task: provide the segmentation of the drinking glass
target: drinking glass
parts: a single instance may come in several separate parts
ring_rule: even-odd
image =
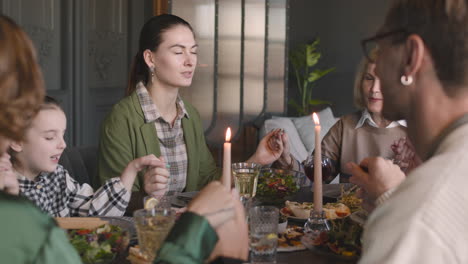
[[[145,209],[150,209],[154,208],[163,209],[171,209],[172,202],[176,199],[176,195],[148,195],[150,196],[145,196],[143,199]],[[150,202],[147,202],[151,199],[151,200],[154,200]]]
[[[256,193],[258,177],[261,167],[261,165],[254,163],[232,163],[232,173],[234,177],[235,188],[238,190],[242,204],[243,203],[245,207],[250,200],[250,199],[254,197]]]
[[[249,235],[251,255],[251,263],[276,263],[277,241],[279,214],[278,208],[271,206],[255,206],[249,210]]]
[[[337,172],[335,171],[335,167],[332,160],[331,159],[327,157],[322,155],[322,181],[327,183],[332,181],[336,176]],[[314,182],[314,157],[313,155],[309,155],[302,163],[304,167],[305,175],[309,178],[311,182]]]
[[[141,209],[134,212],[134,219],[136,227],[140,249],[146,255],[152,260],[156,257],[156,253],[167,236],[173,225],[175,220],[175,214],[172,210],[168,209],[153,208],[151,209]]]

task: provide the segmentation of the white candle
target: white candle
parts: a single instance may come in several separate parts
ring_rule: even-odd
[[[321,213],[322,211],[323,200],[322,193],[322,169],[321,148],[320,131],[321,129],[319,119],[317,114],[313,113],[312,117],[315,124],[315,142],[314,165],[314,208],[315,212]]]
[[[231,137],[231,130],[229,126],[226,131],[225,141],[226,141],[223,146],[223,166],[222,181],[223,185],[230,189],[231,187],[231,145],[230,141]]]

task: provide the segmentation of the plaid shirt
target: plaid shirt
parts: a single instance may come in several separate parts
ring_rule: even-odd
[[[137,85],[136,91],[143,111],[146,123],[154,122],[160,146],[161,155],[170,166],[169,170],[170,174],[169,183],[169,194],[184,191],[186,184],[186,178],[188,166],[188,162],[187,153],[182,126],[182,118],[185,116],[189,117],[182,100],[178,96],[176,101],[177,116],[172,127],[171,124],[164,120],[150,96],[145,86],[140,81]]]
[[[130,199],[130,193],[124,187],[119,178],[113,178],[105,182],[105,184],[95,192],[88,184],[81,185],[72,178],[67,171],[59,164],[55,171],[51,173],[42,172],[33,181],[22,175],[17,174],[20,188],[20,194],[26,197],[32,201],[43,211],[55,217],[86,216],[95,216],[99,215],[112,216],[122,216],[124,213]]]

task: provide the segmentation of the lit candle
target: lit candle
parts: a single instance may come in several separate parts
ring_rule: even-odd
[[[320,131],[321,129],[319,119],[317,114],[313,113],[312,117],[315,124],[315,142],[314,165],[314,208],[315,212],[321,213],[322,211],[323,200],[322,195],[322,169],[321,150]]]
[[[223,165],[222,182],[226,187],[230,189],[231,187],[231,145],[230,141],[231,137],[231,130],[229,126],[226,131],[224,147],[223,145]]]

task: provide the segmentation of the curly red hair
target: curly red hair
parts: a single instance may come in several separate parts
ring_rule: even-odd
[[[37,112],[43,100],[45,92],[42,74],[39,66],[37,62],[35,50],[31,40],[21,28],[11,19],[2,15],[0,17],[0,120],[0,136],[14,140],[22,140],[26,129]]]

